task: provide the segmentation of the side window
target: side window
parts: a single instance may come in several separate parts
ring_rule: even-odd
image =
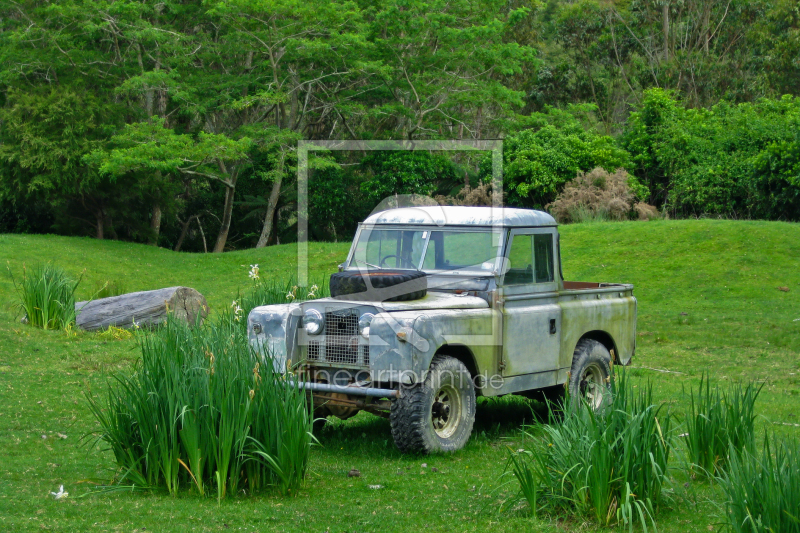
[[[553,240],[552,234],[536,234],[534,237],[535,276],[536,283],[550,282],[554,281]]]
[[[504,281],[504,285],[516,285],[533,283],[534,277],[532,259],[533,258],[532,239],[532,235],[514,235],[508,255],[508,269],[505,274]]]

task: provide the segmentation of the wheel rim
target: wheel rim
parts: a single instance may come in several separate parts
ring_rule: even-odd
[[[449,384],[445,384],[440,387],[434,396],[434,399],[431,410],[431,419],[433,428],[436,434],[441,438],[448,438],[452,436],[458,427],[461,413],[461,394],[456,388]]]
[[[606,391],[605,380],[604,373],[598,364],[590,364],[585,369],[580,381],[580,391],[581,395],[592,409],[597,409],[602,406]]]

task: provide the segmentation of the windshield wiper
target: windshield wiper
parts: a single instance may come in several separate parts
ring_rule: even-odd
[[[370,267],[376,268],[379,269],[383,269],[383,267],[369,263],[365,261],[354,258],[352,259],[357,262],[362,263]]]

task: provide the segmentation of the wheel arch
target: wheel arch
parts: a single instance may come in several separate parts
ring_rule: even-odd
[[[608,349],[612,357],[613,364],[618,364],[619,354],[616,344],[612,336],[608,332],[601,330],[595,330],[584,333],[576,344],[575,348],[573,348],[573,353],[577,345],[584,339],[591,339],[597,341]]]
[[[479,375],[479,371],[475,357],[471,350],[468,346],[461,344],[444,344],[437,349],[435,356],[442,355],[446,355],[458,360],[464,364],[469,372],[473,380]],[[476,394],[481,396],[481,389],[476,386]]]

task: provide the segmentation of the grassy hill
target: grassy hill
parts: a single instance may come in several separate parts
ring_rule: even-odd
[[[119,494],[75,499],[86,490],[80,480],[110,477],[113,460],[81,438],[96,427],[83,399],[87,391],[97,392],[114,371],[126,371],[139,355],[134,342],[94,334],[39,331],[19,324],[14,287],[7,273],[0,281],[0,530],[25,530],[216,531],[227,530],[366,531],[426,528],[431,531],[482,530],[586,530],[581,524],[536,521],[512,512],[498,514],[496,502],[513,489],[502,476],[506,447],[520,443],[519,425],[530,418],[530,406],[520,398],[480,402],[475,434],[465,450],[454,455],[423,458],[402,456],[393,448],[387,421],[365,414],[326,427],[312,455],[311,474],[301,495],[289,500],[267,494],[217,503],[192,496],[173,498],[161,495]],[[696,384],[702,372],[708,372],[713,382],[756,379],[767,381],[759,403],[760,427],[800,437],[800,224],[699,220],[574,225],[561,228],[566,279],[633,283],[639,303],[638,346],[631,371],[637,380],[654,381],[656,394],[679,411],[685,404],[682,387]],[[24,265],[49,260],[84,278],[78,294],[85,297],[106,280],[121,284],[128,292],[185,284],[205,294],[214,310],[229,305],[239,289],[247,287],[249,264],[259,263],[263,275],[284,278],[295,275],[294,244],[215,255],[185,254],[134,244],[52,236],[0,235],[0,255],[18,278]],[[703,531],[720,520],[715,486],[687,479],[676,469],[674,507],[659,514],[660,531]],[[311,244],[309,262],[312,279],[320,279],[345,258],[349,244]],[[62,483],[71,497],[57,502],[47,496]],[[362,478],[346,478],[351,467],[361,470]],[[385,488],[371,491],[369,484],[381,484]]]

